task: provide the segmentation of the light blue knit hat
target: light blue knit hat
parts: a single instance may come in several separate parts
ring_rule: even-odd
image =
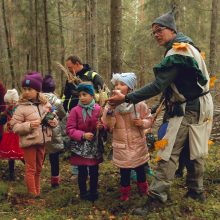
[[[127,72],[125,73],[117,73],[113,74],[113,76],[111,80],[112,84],[115,85],[116,81],[120,81],[126,84],[130,89],[134,90],[134,89],[136,85],[137,79],[135,73],[131,72]]]

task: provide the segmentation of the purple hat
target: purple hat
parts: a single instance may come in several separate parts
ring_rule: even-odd
[[[43,79],[41,74],[37,72],[30,72],[25,75],[23,80],[22,81],[22,87],[29,87],[34,89],[39,92],[42,90],[42,85]]]
[[[48,75],[45,76],[43,80],[42,87],[42,91],[47,93],[54,92],[55,90],[55,82],[52,76],[48,74]]]

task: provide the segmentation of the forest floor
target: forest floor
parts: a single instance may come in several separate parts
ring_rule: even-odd
[[[50,184],[50,168],[48,158],[45,161],[42,174],[42,196],[39,200],[28,199],[24,182],[24,166],[20,161],[16,162],[16,181],[8,181],[7,161],[0,161],[0,219],[3,220],[56,220],[90,219],[101,220],[107,219],[111,220],[116,219],[131,220],[140,219],[185,220],[220,219],[220,146],[212,146],[210,150],[210,154],[205,163],[206,170],[204,178],[205,193],[208,200],[204,203],[200,203],[191,199],[183,198],[187,190],[185,186],[184,178],[175,179],[171,191],[172,200],[166,204],[156,207],[152,207],[151,211],[146,216],[142,217],[136,216],[132,214],[134,209],[138,207],[142,207],[146,201],[146,197],[139,197],[135,184],[133,181],[130,200],[126,202],[119,202],[119,176],[118,169],[113,166],[110,160],[106,159],[100,167],[99,189],[100,195],[99,200],[94,203],[80,200],[76,177],[72,176],[71,168],[67,160],[65,160],[65,155],[61,155],[60,162],[62,181],[60,187],[56,189],[51,189]],[[148,175],[149,183],[151,178]]]

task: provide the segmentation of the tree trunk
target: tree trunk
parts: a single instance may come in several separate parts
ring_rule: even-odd
[[[90,8],[91,10],[90,4],[90,0],[85,0],[85,28],[86,32],[85,30],[86,35],[85,33],[86,49],[86,63],[91,63],[91,17]]]
[[[47,62],[48,68],[48,72],[50,75],[52,71],[51,66],[51,58],[50,54],[49,39],[48,23],[47,10],[47,0],[45,0],[43,1],[44,5],[44,11],[45,27],[45,41],[47,53]]]
[[[34,52],[35,54],[34,47],[35,47],[31,42],[28,46],[27,55],[27,71],[32,70],[35,68],[34,65]],[[28,39],[34,39],[34,28],[33,11],[33,1],[31,0],[29,0],[29,12],[28,27],[29,25],[28,29],[30,30],[30,38]]]
[[[141,45],[140,52],[140,72],[139,83],[139,87],[142,87],[145,83],[144,74],[145,70],[144,65],[145,61],[144,63],[144,49]],[[140,0],[140,20],[142,24],[144,21],[144,0]]]
[[[91,0],[90,3],[90,11],[91,17],[90,15],[91,20],[90,27],[91,25],[90,31],[91,29],[90,35],[91,33],[91,64],[94,69],[94,70],[98,71],[98,56],[97,39],[98,28],[97,23],[97,0]]]
[[[122,1],[120,0],[111,0],[111,73],[121,72],[122,68]]]
[[[211,24],[210,42],[210,54],[209,65],[210,75],[212,76],[216,74],[216,70],[217,64],[216,60],[217,48],[218,43],[217,42],[217,36],[218,30],[217,32],[218,16],[218,0],[212,0],[212,7]]]
[[[2,9],[3,19],[5,31],[6,39],[7,46],[7,50],[9,62],[11,76],[12,82],[12,88],[15,88],[15,76],[13,64],[12,53],[10,43],[10,36],[8,30],[6,19],[6,15],[5,4],[4,0],[2,0]]]
[[[64,46],[65,48],[64,39],[62,21],[61,10],[60,5],[61,7],[61,3],[59,0],[58,5],[58,16],[59,24],[60,40],[61,56],[61,64],[64,65],[65,59],[65,50]],[[64,86],[64,80],[63,71],[61,71],[60,76],[61,83],[60,84],[61,88],[60,97],[62,97],[63,93],[63,88],[64,90],[63,84]]]
[[[38,2],[37,4],[38,0],[35,0],[35,54],[36,70],[37,72],[39,69],[39,55],[38,50],[39,52],[38,41],[39,43],[38,38]]]

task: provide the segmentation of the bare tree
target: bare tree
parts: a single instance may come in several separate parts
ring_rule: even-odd
[[[58,8],[58,16],[59,24],[60,40],[61,56],[61,64],[64,65],[65,59],[65,45],[64,47],[65,43],[64,40],[62,19],[61,12],[61,3],[62,2],[58,1],[57,10]],[[63,83],[64,79],[63,75],[63,71],[62,70],[60,74],[61,86],[61,92],[60,96],[62,97],[63,93]]]
[[[44,11],[45,27],[45,40],[47,52],[47,56],[48,72],[50,73],[52,72],[51,65],[51,58],[50,53],[49,38],[48,24],[47,9],[47,0],[45,0],[43,1],[44,5]]]
[[[38,39],[38,0],[35,0],[35,57],[36,67],[35,67],[38,72],[39,66],[39,57],[38,53],[39,55],[38,50],[39,50],[38,45],[39,40]]]
[[[141,87],[143,86],[145,82],[144,77],[144,71],[145,73],[144,64],[144,48],[142,47],[141,46],[139,54],[140,60],[139,58],[140,62],[140,68],[141,68],[140,70],[139,85]],[[140,18],[140,21],[143,22],[144,22],[144,0],[140,0],[140,16],[139,14]]]
[[[90,7],[91,9],[90,4],[90,0],[85,0],[85,28],[86,32],[85,33],[86,49],[86,62],[88,63],[92,63],[90,62],[91,56],[91,18]]]
[[[6,1],[2,0],[2,11],[4,26],[6,38],[7,48],[8,57],[9,61],[10,70],[12,81],[12,88],[15,88],[15,76],[13,63],[12,54],[10,35],[8,29],[6,18],[6,15],[5,2]]]
[[[122,66],[122,1],[120,0],[111,0],[111,72],[121,72]]]
[[[93,68],[97,71],[98,71],[98,56],[97,39],[98,28],[97,23],[97,0],[91,0],[90,4],[91,22],[91,30],[90,35],[91,33],[91,64]]]
[[[217,40],[217,36],[218,30],[217,32],[218,16],[218,0],[212,0],[212,7],[211,24],[210,42],[210,54],[209,65],[210,73],[211,75],[215,75],[216,68],[217,64],[216,62],[217,54],[217,44],[218,46]]]

